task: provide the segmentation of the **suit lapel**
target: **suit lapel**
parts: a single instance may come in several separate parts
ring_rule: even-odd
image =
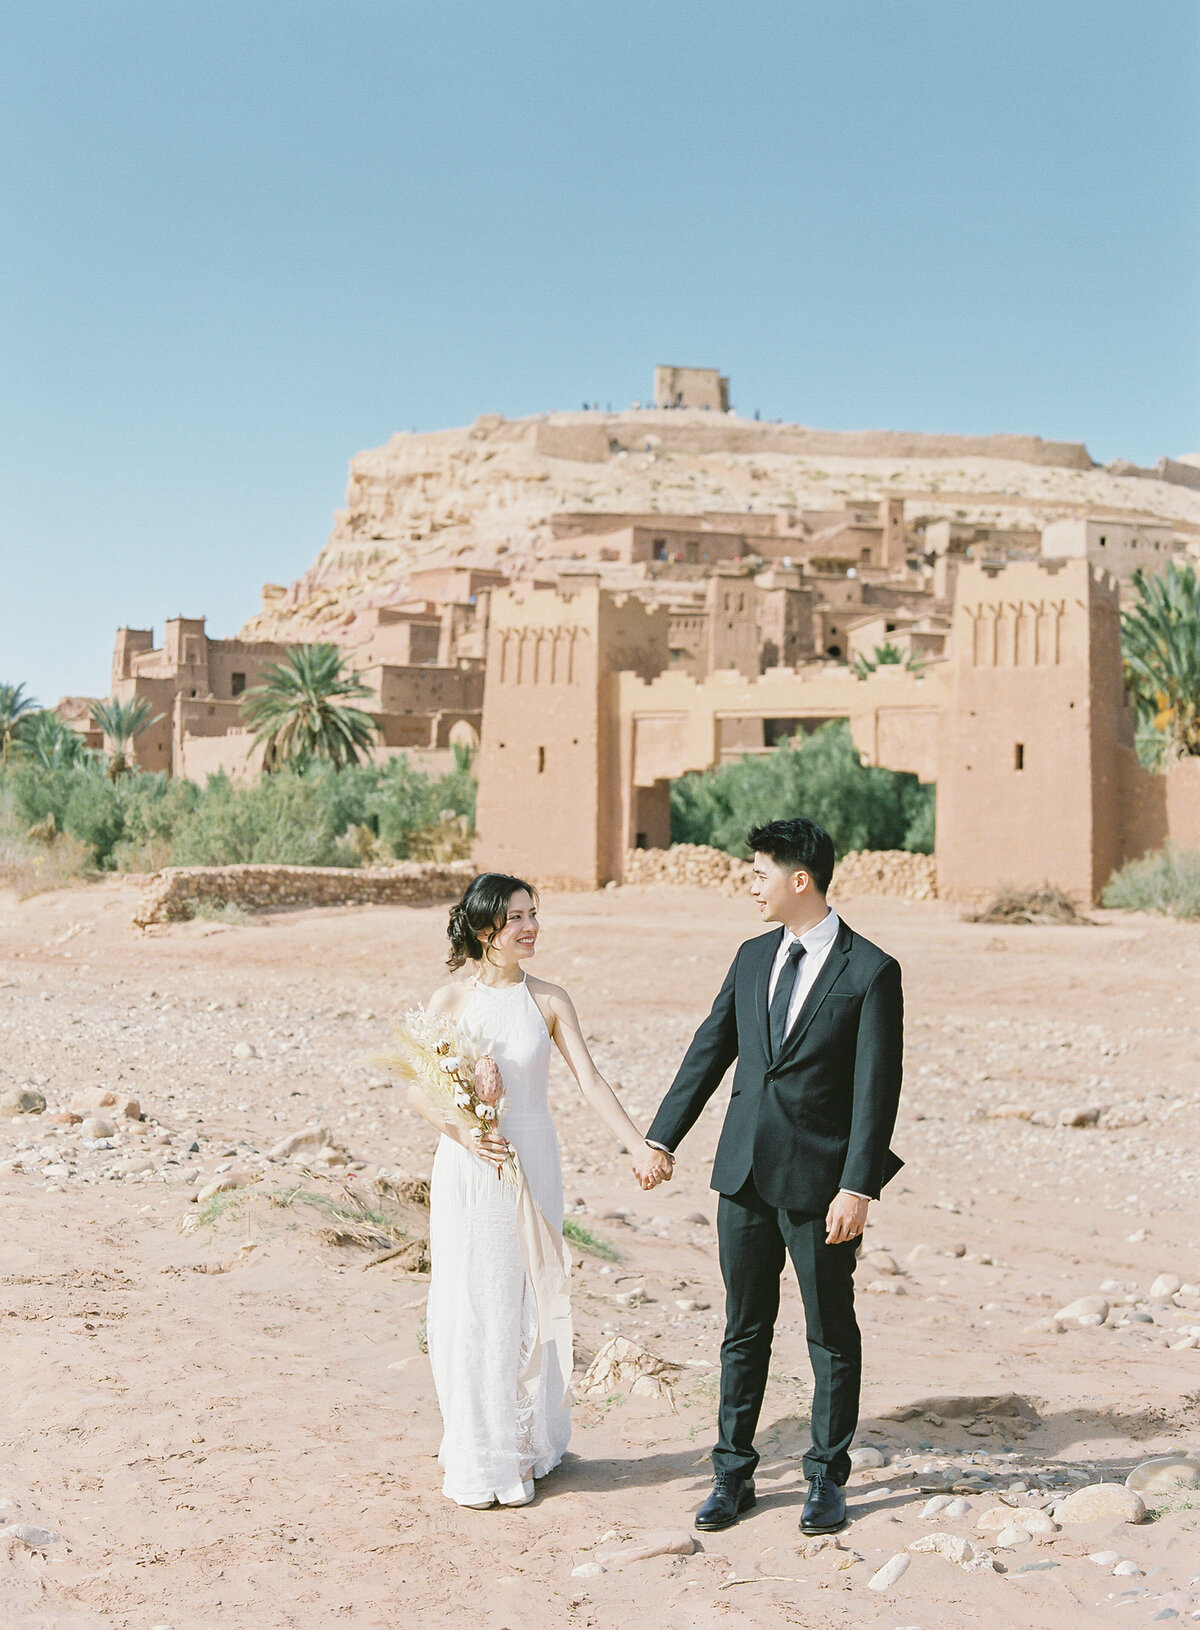
[[[785,932],[781,926],[777,933],[763,936],[764,953],[759,960],[756,989],[755,1004],[764,1054],[769,1060],[771,1055],[769,1028],[769,991],[771,971]]]
[[[853,939],[852,932],[843,921],[840,927],[838,938],[830,949],[814,984],[806,997],[800,1012],[773,1064],[779,1065],[796,1049],[827,995],[843,972],[848,961]]]

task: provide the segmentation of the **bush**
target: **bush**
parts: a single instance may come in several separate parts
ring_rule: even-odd
[[[853,850],[903,849],[932,854],[934,845],[935,787],[922,784],[915,775],[863,765],[846,722],[839,719],[762,757],[747,757],[713,771],[690,774],[671,784],[671,841],[706,844],[740,855],[745,853],[747,833],[756,824],[790,815],[806,814],[830,832],[838,858]]]
[[[1164,849],[1128,863],[1112,877],[1103,892],[1102,902],[1107,908],[1157,911],[1180,918],[1200,918],[1200,851],[1178,849],[1168,842]]]
[[[469,840],[475,809],[475,782],[466,759],[446,776],[431,778],[402,755],[380,764],[348,767],[339,772],[315,763],[305,774],[290,768],[251,782],[234,782],[223,774],[211,777],[205,787],[155,774],[131,772],[109,781],[100,764],[91,762],[45,768],[23,763],[5,778],[11,830],[17,838],[52,817],[53,828],[83,846],[95,867],[125,871],[156,870],[167,864],[223,865],[244,862],[311,865],[349,865],[442,852],[448,844],[458,853]]]

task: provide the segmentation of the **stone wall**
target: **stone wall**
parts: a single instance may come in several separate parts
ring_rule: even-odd
[[[683,885],[714,888],[729,896],[747,891],[751,876],[751,864],[722,850],[703,845],[679,844],[667,849],[635,849],[625,856],[624,883],[629,884]],[[903,851],[849,852],[837,865],[830,895],[835,902],[865,893],[912,900],[925,900],[937,898],[937,874],[935,857]]]
[[[182,867],[165,869],[151,878],[132,920],[137,928],[189,919],[199,904],[238,905],[249,909],[374,904],[424,904],[455,899],[475,874],[472,864],[465,862],[401,862],[389,867],[369,869],[246,864],[223,867]]]

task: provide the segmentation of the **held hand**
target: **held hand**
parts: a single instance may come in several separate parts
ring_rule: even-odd
[[[498,1172],[510,1153],[510,1148],[506,1140],[493,1127],[477,1135],[473,1133],[467,1133],[465,1146],[487,1163],[493,1166]]]
[[[844,1191],[839,1191],[830,1205],[827,1214],[827,1244],[834,1245],[858,1238],[864,1231],[870,1201]]]
[[[673,1175],[674,1164],[671,1158],[666,1152],[645,1146],[638,1146],[632,1153],[631,1161],[634,1174],[643,1190],[649,1191],[661,1182],[670,1180]]]

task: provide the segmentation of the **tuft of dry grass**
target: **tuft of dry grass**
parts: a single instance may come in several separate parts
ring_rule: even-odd
[[[970,922],[994,925],[1051,925],[1092,926],[1093,920],[1080,912],[1070,897],[1057,887],[1045,883],[1041,888],[1021,890],[1003,886],[983,910],[968,917]]]
[[[84,881],[92,874],[91,848],[66,834],[56,833],[46,841],[33,840],[10,833],[0,832],[0,889],[10,890],[21,900],[46,892],[71,886]]]

